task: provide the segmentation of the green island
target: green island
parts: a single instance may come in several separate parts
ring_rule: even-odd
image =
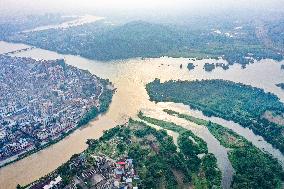
[[[188,63],[187,67],[189,71],[194,69],[195,67],[196,66],[192,63]]]
[[[219,140],[220,144],[229,149],[228,155],[234,169],[235,173],[233,177],[232,188],[261,188],[265,189],[272,188],[281,188],[281,183],[284,179],[284,173],[281,166],[276,159],[275,159],[270,155],[260,150],[244,138],[233,131],[218,124],[198,118],[186,114],[182,114],[172,110],[165,109],[164,111],[170,115],[176,116],[197,124],[200,125],[206,126],[215,138]]]
[[[276,84],[276,86],[282,88],[280,89],[284,89],[284,83],[278,83],[280,84]]]
[[[284,154],[284,138],[282,133],[284,132],[283,121],[279,115],[282,115],[284,111],[284,105],[277,96],[271,93],[267,93],[262,89],[257,88],[239,83],[235,83],[231,81],[220,80],[180,81],[172,81],[172,80],[162,83],[157,79],[146,85],[146,89],[148,92],[150,100],[159,102],[163,101],[168,102],[182,103],[186,105],[190,105],[191,108],[201,110],[206,116],[214,116],[233,121],[240,124],[241,126],[250,128],[255,133],[262,136],[270,143]]]
[[[214,63],[205,63],[203,69],[208,72],[210,72],[216,68]]]
[[[131,158],[136,172],[131,185],[141,188],[184,188],[193,187],[198,189],[211,188],[221,188],[221,173],[217,166],[217,161],[214,155],[207,152],[207,146],[205,142],[189,131],[184,129],[180,126],[168,123],[157,119],[157,125],[167,129],[172,130],[179,133],[178,144],[174,144],[173,138],[167,134],[166,130],[157,130],[142,122],[130,119],[128,123],[116,127],[104,132],[103,136],[98,139],[91,139],[87,141],[88,147],[85,151],[80,154],[73,155],[69,161],[65,163],[53,172],[42,178],[26,186],[18,186],[18,188],[36,188],[59,176],[63,179],[60,183],[61,188],[69,187],[73,185],[79,188],[91,188],[99,185],[93,181],[99,176],[93,176],[85,177],[81,175],[101,174],[105,175],[105,183],[113,183],[117,181],[121,184],[126,182],[121,182],[121,178],[117,179],[117,167],[114,171],[116,175],[112,175],[111,166],[102,173],[94,171],[103,169],[95,163],[101,158],[106,158],[108,162],[115,161],[121,161],[124,157]],[[199,157],[200,153],[204,156]],[[197,143],[193,142],[192,140],[197,141]]]
[[[215,68],[220,67],[224,70],[225,70],[229,69],[229,65],[222,63],[205,63],[203,67],[204,70],[208,72],[210,72],[214,70]],[[241,65],[244,66],[246,65]]]

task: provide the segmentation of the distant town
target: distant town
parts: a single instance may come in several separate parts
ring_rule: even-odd
[[[43,60],[37,61],[30,58],[19,58],[0,55],[0,126],[0,167],[21,157],[26,155],[30,152],[40,149],[61,138],[77,127],[86,123],[100,112],[101,101],[100,100],[104,93],[111,93],[111,88],[108,82],[97,77],[86,71],[65,64],[64,60],[55,60],[49,61]]]

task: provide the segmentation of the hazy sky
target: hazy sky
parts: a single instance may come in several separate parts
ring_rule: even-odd
[[[220,11],[232,9],[244,9],[249,11],[260,10],[264,11],[273,9],[276,11],[280,11],[284,6],[284,0],[0,0],[0,14],[32,13],[37,12],[51,12],[66,11],[70,12],[74,11],[79,12],[85,11],[88,12],[92,11],[97,12],[126,11],[132,12],[139,11],[169,12],[174,10],[188,12],[193,12]]]

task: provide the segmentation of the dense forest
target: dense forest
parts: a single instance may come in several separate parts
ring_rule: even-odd
[[[271,122],[263,117],[264,113],[267,111],[272,112],[276,115],[281,115],[284,111],[284,104],[280,102],[277,96],[271,93],[264,92],[264,90],[239,83],[235,83],[230,81],[220,80],[183,81],[169,81],[162,83],[157,79],[146,85],[146,86],[150,99],[158,102],[163,101],[181,103],[188,105],[195,109],[201,110],[206,115],[220,117],[227,120],[231,120],[245,127],[249,127],[257,134],[261,135],[270,143],[284,153],[284,138],[282,134],[284,129],[281,125]]]
[[[194,186],[199,189],[206,188],[220,188],[221,180],[221,173],[217,166],[217,161],[214,155],[209,153],[208,152],[207,146],[206,142],[202,139],[193,134],[191,131],[184,128],[171,122],[169,122],[145,116],[140,112],[138,116],[141,119],[149,123],[156,125],[164,129],[173,131],[179,134],[178,139],[178,147],[180,152],[184,154],[187,164],[193,166],[193,170],[199,174],[192,175],[193,181]],[[199,154],[206,154],[200,159],[197,155]],[[203,171],[205,174],[205,178],[201,177]]]
[[[265,47],[261,40],[259,40],[255,32],[255,28],[248,24],[240,30],[235,31],[235,25],[228,29],[227,26],[221,27],[224,32],[213,32],[212,28],[194,29],[189,26],[180,26],[168,24],[160,24],[141,21],[134,21],[124,24],[112,25],[102,21],[92,23],[66,29],[52,29],[34,32],[19,33],[6,37],[5,40],[9,41],[25,43],[46,49],[68,54],[80,55],[87,58],[105,61],[138,57],[158,57],[162,56],[183,57],[210,58],[216,58],[221,57],[226,60],[231,64],[235,63],[246,64],[253,62],[253,58],[259,60],[265,58],[270,58],[278,61],[284,59],[281,54]]]
[[[182,114],[171,110],[165,110],[165,112],[172,115],[182,118],[200,125],[206,126],[215,138],[219,140],[220,144],[231,150],[228,151],[229,158],[235,171],[235,173],[233,177],[232,188],[259,188],[268,189],[281,188],[281,183],[284,179],[284,173],[281,166],[276,159],[275,159],[268,154],[260,150],[254,146],[244,138],[239,135],[230,129],[224,127],[218,124],[191,116],[186,114]]]

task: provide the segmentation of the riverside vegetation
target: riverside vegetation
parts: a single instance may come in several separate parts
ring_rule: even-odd
[[[227,120],[231,120],[245,127],[249,127],[257,134],[262,136],[270,143],[284,154],[284,138],[283,136],[284,128],[280,121],[275,121],[273,118],[283,114],[284,110],[284,105],[277,96],[271,93],[267,93],[262,89],[257,88],[239,83],[235,83],[230,81],[220,80],[182,81],[169,81],[162,83],[157,79],[145,86],[147,90],[151,100],[159,102],[163,101],[170,102],[182,103],[186,105],[190,105],[193,109],[201,110],[205,115],[220,117]],[[272,117],[266,117],[267,112],[271,113]]]
[[[195,170],[199,172],[198,176],[194,174],[194,184],[196,188],[220,188],[221,178],[221,173],[219,169],[216,165],[217,161],[214,155],[208,152],[207,143],[202,139],[193,134],[191,131],[184,128],[171,122],[169,122],[145,116],[142,112],[139,112],[138,117],[143,120],[149,123],[156,125],[164,129],[173,131],[179,134],[178,139],[178,147],[182,153],[186,154],[188,165],[191,161],[192,166],[195,166]],[[201,154],[205,155],[201,159],[196,155]],[[205,176],[205,178],[202,178],[203,173]]]
[[[284,179],[284,173],[281,166],[278,161],[268,154],[260,150],[244,138],[233,131],[218,124],[198,118],[186,114],[182,114],[172,110],[165,109],[164,111],[169,114],[196,123],[197,125],[201,125],[206,126],[215,138],[219,140],[220,144],[229,149],[228,154],[233,167],[235,171],[235,173],[233,177],[232,188],[261,188],[266,189],[271,188],[281,188],[281,183]]]

